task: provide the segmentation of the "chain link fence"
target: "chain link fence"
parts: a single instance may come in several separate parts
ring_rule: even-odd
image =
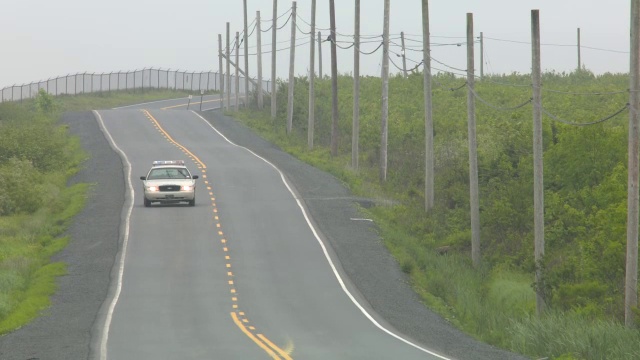
[[[97,93],[124,90],[143,91],[147,89],[161,89],[191,91],[197,92],[204,91],[219,91],[226,88],[225,77],[216,72],[206,71],[194,72],[166,69],[145,68],[139,70],[104,73],[84,73],[70,74],[27,84],[9,86],[1,90],[0,102],[13,101],[19,101],[35,97],[41,88],[53,96],[64,95],[75,95],[89,93]],[[230,84],[232,93],[235,93],[235,76],[232,74]],[[244,78],[240,77],[239,93],[244,93]],[[263,89],[268,92],[270,88],[270,81],[263,81]],[[250,91],[254,90],[253,85],[249,83]]]

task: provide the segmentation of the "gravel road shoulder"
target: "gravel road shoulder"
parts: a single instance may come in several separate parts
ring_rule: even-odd
[[[374,225],[366,221],[353,221],[364,216],[358,210],[357,201],[337,178],[327,173],[307,165],[259,137],[245,126],[219,112],[202,112],[202,116],[234,143],[248,148],[271,162],[284,172],[304,201],[316,225],[332,248],[340,263],[343,272],[372,309],[387,323],[404,334],[440,354],[457,359],[526,359],[519,355],[507,352],[476,340],[458,330],[438,315],[426,308],[410,286],[408,277],[401,270],[382,242]]]
[[[454,328],[442,318],[424,307],[377,234],[375,226],[369,222],[350,220],[363,217],[358,212],[355,200],[336,178],[301,162],[260,138],[244,126],[217,112],[204,112],[203,116],[232,141],[239,145],[247,147],[270,161],[284,172],[304,201],[316,225],[330,245],[351,285],[384,322],[434,351],[456,359],[525,359],[518,355],[503,351],[475,340]],[[80,137],[83,146],[90,157],[72,181],[94,184],[89,192],[86,207],[75,219],[67,233],[71,239],[69,245],[52,259],[67,263],[68,274],[58,279],[58,290],[52,298],[52,306],[40,317],[22,328],[0,338],[0,360],[86,359],[89,355],[93,325],[108,292],[111,272],[119,247],[120,216],[124,202],[124,177],[121,159],[110,147],[91,112],[64,114],[63,123],[68,125],[71,133]]]

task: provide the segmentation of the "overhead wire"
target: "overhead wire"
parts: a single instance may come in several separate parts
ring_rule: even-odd
[[[502,42],[515,43],[520,44],[531,45],[531,43],[526,41],[513,40],[507,39],[502,39],[484,36],[483,38],[485,39]],[[594,47],[586,46],[581,45],[580,48],[609,52],[625,54],[629,54],[629,51],[624,51],[608,49]],[[544,43],[539,44],[542,46],[565,47],[578,47],[578,44],[564,44]]]
[[[551,118],[552,120],[568,125],[582,127],[580,126],[585,126],[598,124],[604,122],[613,118],[620,114],[629,108],[630,108],[630,104],[626,103],[621,109],[611,115],[601,119],[595,121],[583,123],[568,121],[558,117],[548,111],[544,107],[540,106],[540,110],[547,116]]]

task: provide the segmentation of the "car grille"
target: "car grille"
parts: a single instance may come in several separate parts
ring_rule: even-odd
[[[163,185],[159,187],[159,189],[161,192],[170,191],[180,191],[181,187],[178,185]]]

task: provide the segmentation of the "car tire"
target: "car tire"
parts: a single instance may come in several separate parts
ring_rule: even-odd
[[[195,206],[195,196],[193,200],[189,200],[188,203],[189,206]]]
[[[151,201],[149,200],[145,197],[144,200],[144,206],[146,207],[150,207],[151,205]]]

